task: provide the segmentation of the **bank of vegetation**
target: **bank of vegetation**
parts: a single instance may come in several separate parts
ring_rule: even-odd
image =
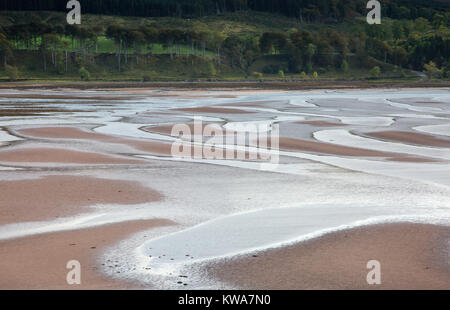
[[[57,80],[136,80],[149,81],[168,80],[250,80],[395,79],[405,80],[424,79],[450,79],[450,14],[445,1],[431,6],[425,1],[389,1],[383,7],[382,25],[368,25],[365,21],[365,1],[350,0],[322,1],[158,1],[151,0],[121,1],[92,0],[83,4],[82,25],[67,25],[65,14],[61,12],[60,1],[33,1],[33,7],[26,7],[25,1],[2,1],[0,16],[0,78],[12,80],[28,79]],[[95,15],[101,12],[113,15]],[[119,12],[131,16],[118,16]]]

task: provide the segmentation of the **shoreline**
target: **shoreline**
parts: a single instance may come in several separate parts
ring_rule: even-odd
[[[404,81],[373,82],[367,81],[336,81],[332,80],[320,81],[265,81],[261,82],[243,80],[245,81],[177,81],[169,82],[115,81],[108,82],[100,81],[85,82],[81,81],[62,81],[54,82],[50,81],[36,82],[0,82],[0,89],[14,89],[21,90],[25,89],[68,88],[72,88],[84,90],[89,89],[116,88],[154,88],[152,89],[165,88],[173,89],[218,90],[222,89],[229,90],[235,90],[239,89],[252,90],[309,90],[332,89],[373,89],[414,88],[433,88],[450,87],[450,81],[431,82],[419,81],[406,82]]]

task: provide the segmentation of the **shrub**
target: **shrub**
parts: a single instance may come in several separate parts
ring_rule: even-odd
[[[306,73],[308,73],[308,74],[312,72],[313,69],[312,64],[311,62],[308,62],[305,68]]]
[[[262,79],[263,78],[263,74],[259,72],[253,72],[253,74],[254,78],[258,79]]]
[[[151,75],[147,73],[143,75],[143,81],[146,82],[151,81],[152,79]]]
[[[278,74],[281,69],[283,72],[287,71],[287,67],[286,69],[285,66],[281,65],[273,64],[269,65],[266,65],[263,69],[263,73],[266,74]]]
[[[381,71],[380,67],[376,66],[374,67],[370,70],[370,72],[371,76],[375,78],[379,78]]]
[[[316,79],[319,77],[318,73],[316,72],[313,73],[313,78]]]
[[[343,60],[341,64],[341,71],[345,73],[347,73],[349,70],[349,66],[347,61],[345,60]]]
[[[208,65],[208,76],[216,76],[217,74],[216,68],[215,68],[214,64],[210,61],[209,60],[207,67]]]
[[[9,79],[13,81],[18,79],[19,76],[19,72],[18,68],[14,66],[6,65],[5,70],[7,75]]]
[[[450,71],[446,71],[444,75],[444,76],[446,79],[450,79]]]
[[[79,70],[79,72],[81,80],[85,81],[89,81],[90,79],[90,74],[89,72],[86,68],[82,67]]]
[[[433,61],[428,62],[430,63],[424,65],[425,71],[428,76],[430,79],[434,77],[432,76],[437,76],[438,78],[441,74],[441,71],[436,65]]]
[[[283,70],[279,70],[278,72],[278,76],[281,78],[284,78],[285,76],[284,71]]]
[[[265,74],[275,74],[279,69],[277,65],[266,65],[265,67],[264,65],[263,72]]]

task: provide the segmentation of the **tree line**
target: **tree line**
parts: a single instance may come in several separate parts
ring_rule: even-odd
[[[368,0],[126,0],[80,0],[83,13],[129,16],[158,17],[168,16],[179,17],[196,17],[248,10],[276,13],[298,18],[302,21],[313,22],[335,21],[367,13],[366,5]],[[437,12],[450,9],[450,4],[444,1],[428,0],[383,0],[382,10],[383,16],[399,19],[414,19],[421,17],[429,19]],[[67,11],[65,0],[1,0],[0,5],[0,10],[26,10]]]
[[[73,25],[51,25],[36,18],[25,24],[15,24],[0,29],[0,51],[5,69],[15,50],[32,50],[40,53],[44,72],[52,65],[60,73],[69,72],[70,57],[81,67],[89,60],[94,61],[93,55],[98,55],[98,43],[100,37],[105,37],[114,42],[117,68],[119,72],[123,70],[123,64],[134,63],[138,66],[143,56],[151,55],[156,44],[164,45],[171,59],[177,56],[192,55],[207,58],[218,66],[226,65],[249,74],[253,64],[263,56],[278,55],[286,59],[285,64],[265,65],[262,74],[299,73],[311,74],[316,71],[338,71],[347,72],[350,66],[349,57],[356,59],[358,68],[373,68],[373,59],[402,68],[422,71],[432,62],[445,78],[450,74],[450,13],[437,13],[429,19],[419,17],[415,21],[399,20],[379,25],[367,25],[364,30],[353,34],[339,32],[330,27],[323,27],[320,31],[314,32],[294,28],[286,32],[272,31],[255,34],[238,33],[229,35],[219,32],[202,29],[187,29],[146,26],[131,28],[119,25],[84,27]],[[215,56],[208,56],[208,51]]]

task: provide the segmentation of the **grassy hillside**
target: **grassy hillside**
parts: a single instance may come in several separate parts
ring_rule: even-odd
[[[302,22],[298,19],[270,13],[243,11],[188,19],[169,17],[156,17],[146,18],[83,14],[80,28],[89,31],[99,27],[94,36],[87,39],[75,38],[63,33],[57,35],[57,44],[48,43],[50,35],[31,35],[29,40],[9,38],[13,45],[12,53],[7,58],[8,65],[0,69],[0,79],[72,80],[83,79],[112,81],[135,80],[155,81],[196,80],[299,80],[324,79],[422,79],[424,74],[419,74],[417,68],[396,63],[398,56],[397,49],[407,42],[411,37],[394,38],[391,31],[396,29],[397,20],[383,18],[383,32],[391,32],[378,39],[393,45],[388,58],[371,54],[370,48],[361,56],[359,42],[371,36],[366,34],[368,25],[363,17],[348,18],[341,22],[324,23]],[[153,29],[161,32],[172,29],[208,35],[205,39],[189,42],[184,39],[169,43],[160,39],[150,43],[124,45],[123,40],[118,42],[106,34],[109,26],[132,30]],[[23,25],[35,21],[47,25],[57,34],[57,28],[66,25],[65,13],[40,11],[36,12],[2,11],[0,15],[0,28],[9,29],[15,25]],[[266,32],[286,36],[289,47],[276,48],[276,42],[272,49],[264,50],[261,46],[261,38]],[[310,33],[315,47],[314,63],[307,55],[308,42],[295,46],[292,41],[293,33]],[[417,34],[422,39],[434,36],[439,29],[427,29]],[[333,42],[335,34],[341,36],[346,48],[342,51],[338,42],[329,49]],[[292,69],[292,59],[296,52],[301,57],[298,69]],[[239,42],[226,48],[227,38],[238,38]],[[221,37],[221,47],[216,46],[216,35]],[[448,59],[444,59],[437,65],[444,66]],[[378,67],[380,72],[376,74],[373,67]],[[321,60],[321,56],[331,58],[325,61]],[[320,43],[326,41],[322,51]],[[447,31],[443,37],[450,37]],[[337,65],[336,58],[342,58]],[[377,32],[372,36],[379,36]]]

